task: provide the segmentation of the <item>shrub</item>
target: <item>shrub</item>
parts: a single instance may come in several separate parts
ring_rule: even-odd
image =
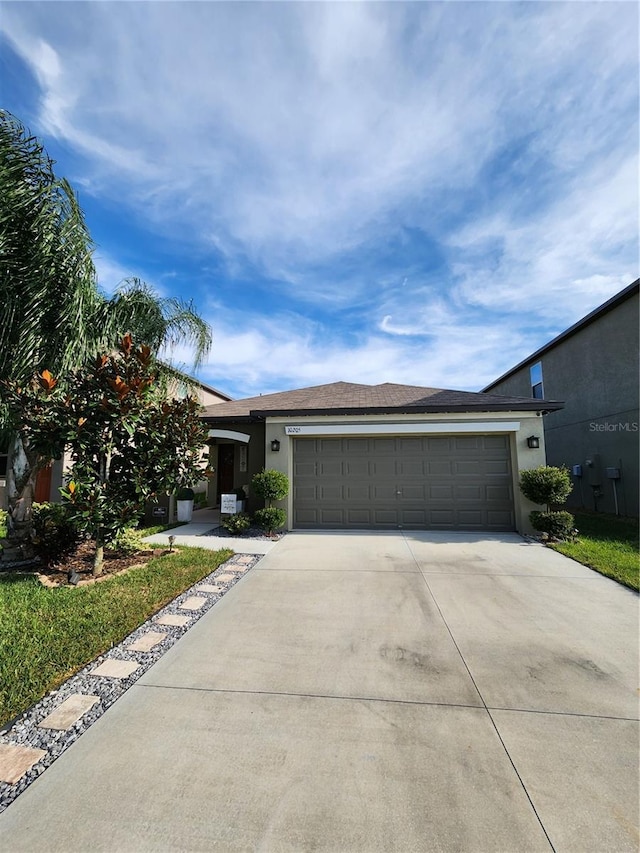
[[[286,514],[283,509],[275,507],[266,507],[256,511],[254,515],[254,520],[259,527],[269,534],[273,533],[277,529],[283,527],[286,521]]]
[[[237,513],[227,517],[222,521],[222,525],[230,534],[241,535],[245,533],[250,528],[251,524],[250,516],[246,513]]]
[[[119,532],[115,538],[110,544],[111,548],[120,552],[125,556],[130,556],[141,551],[152,550],[143,540],[142,532],[133,528],[125,528]]]
[[[263,499],[269,507],[272,501],[277,500],[281,500],[287,496],[289,489],[289,483],[287,475],[274,469],[268,469],[255,474],[252,479],[252,484],[253,490],[258,497]]]
[[[566,511],[532,511],[529,516],[532,527],[539,532],[543,532],[556,539],[569,539],[575,524],[575,519],[573,515]]]
[[[66,505],[59,503],[45,503],[33,503],[33,534],[32,539],[36,555],[46,564],[59,561],[72,553],[77,547],[83,537],[71,520],[69,511]]]
[[[568,469],[550,466],[541,466],[534,469],[525,470],[521,472],[520,489],[525,497],[534,503],[547,506],[547,511],[554,505],[559,505],[563,504],[571,491],[572,486]]]

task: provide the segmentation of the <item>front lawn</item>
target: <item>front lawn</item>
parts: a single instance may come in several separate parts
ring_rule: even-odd
[[[639,531],[637,519],[621,518],[607,514],[576,511],[575,515],[578,532],[578,542],[563,542],[553,543],[550,547],[601,573],[637,591],[639,590]]]
[[[173,554],[154,558],[141,567],[89,586],[44,588],[35,577],[9,573],[0,575],[0,725],[14,718],[93,659],[118,643],[167,603],[214,570],[233,554],[230,550],[210,551],[197,548],[183,548]]]

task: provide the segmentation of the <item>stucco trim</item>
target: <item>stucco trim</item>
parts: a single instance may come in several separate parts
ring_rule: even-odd
[[[248,443],[250,440],[250,435],[236,431],[219,429],[210,429],[208,433],[208,438],[222,438],[235,440],[244,443]]]
[[[472,421],[464,423],[449,423],[443,422],[421,423],[389,423],[355,424],[343,423],[335,424],[297,425],[285,425],[285,434],[289,436],[340,435],[381,435],[400,434],[467,433],[516,432],[520,430],[520,422],[513,421],[507,422],[489,422]]]

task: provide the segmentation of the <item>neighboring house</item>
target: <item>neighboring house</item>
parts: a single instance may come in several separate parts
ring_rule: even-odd
[[[232,398],[220,391],[185,374],[184,381],[173,380],[169,383],[168,396],[172,398],[182,398],[189,394],[196,397],[201,404],[206,407],[225,402],[229,402]],[[63,483],[63,474],[70,466],[70,461],[65,454],[64,458],[55,461],[38,473],[34,497],[37,502],[42,502],[46,501],[57,502],[61,500],[59,490]],[[0,447],[0,508],[6,509],[6,471],[8,462],[7,451],[3,453]],[[203,485],[198,491],[206,491],[206,481]]]
[[[543,395],[566,401],[563,409],[550,413],[545,422],[547,464],[568,466],[572,474],[573,490],[567,505],[637,517],[639,510],[638,482],[639,478],[639,279],[616,295],[483,389],[491,394],[511,394],[536,398]]]
[[[207,407],[204,417],[210,428],[211,462],[217,473],[210,484],[209,502],[214,504],[220,495],[251,483],[252,475],[264,467],[279,469],[288,475],[292,488],[285,503],[290,529],[375,528],[437,529],[479,531],[529,530],[528,514],[534,507],[518,492],[519,471],[544,463],[544,435],[542,414],[562,408],[562,403],[482,394],[385,383],[373,386],[339,382],[320,386],[250,398]],[[532,449],[527,439],[535,435],[540,447]],[[249,510],[258,505],[249,491]]]

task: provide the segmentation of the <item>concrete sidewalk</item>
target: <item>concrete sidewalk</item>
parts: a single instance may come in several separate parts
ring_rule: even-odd
[[[0,817],[0,849],[15,851],[363,851],[636,851],[638,844],[638,599],[635,594],[548,549],[514,536],[376,532],[360,533],[288,534],[209,612]]]

